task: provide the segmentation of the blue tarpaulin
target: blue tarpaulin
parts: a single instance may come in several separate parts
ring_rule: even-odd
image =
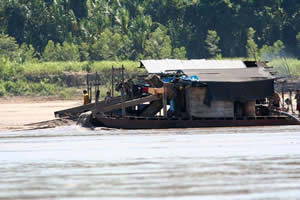
[[[185,81],[189,81],[193,82],[195,81],[199,81],[199,79],[196,75],[190,76],[183,76],[185,75],[178,77],[180,79]],[[163,82],[168,83],[174,82],[174,79],[175,81],[177,77],[175,76],[171,77],[166,77],[162,79]]]

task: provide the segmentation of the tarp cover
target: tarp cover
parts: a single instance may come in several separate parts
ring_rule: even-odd
[[[243,82],[207,82],[207,90],[206,97],[204,101],[205,104],[210,105],[211,100],[225,100],[234,101],[247,102],[245,101],[264,99],[264,98],[269,97],[273,95],[274,87],[274,81],[275,80],[272,79],[268,80],[255,81]]]
[[[199,81],[198,77],[196,76],[184,76],[186,75],[179,77],[179,79],[190,82],[190,81],[194,82],[192,81]],[[170,83],[177,79],[177,77],[175,76],[171,77],[166,77],[162,78],[162,81],[168,83]]]

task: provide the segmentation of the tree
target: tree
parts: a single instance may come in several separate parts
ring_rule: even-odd
[[[11,60],[14,60],[16,58],[18,49],[18,46],[16,42],[15,38],[9,36],[4,34],[0,34],[0,57],[7,57]]]
[[[186,59],[186,51],[185,47],[182,47],[178,48],[174,48],[173,51],[172,57],[175,59]]]
[[[10,36],[14,37],[19,44],[23,43],[24,41],[24,30],[26,19],[26,6],[24,6],[17,1],[7,1],[7,2],[4,9],[4,14],[7,18],[7,32]]]
[[[18,51],[18,58],[20,63],[28,62],[32,62],[38,58],[36,58],[36,54],[35,50],[32,45],[28,45],[24,43],[20,46],[20,47]]]
[[[118,57],[122,60],[135,60],[136,58],[134,56],[135,51],[134,48],[132,40],[131,41],[127,35],[123,35],[122,38],[122,42],[118,52]]]
[[[45,61],[54,61],[58,60],[58,56],[55,44],[54,43],[52,40],[49,40],[47,46],[46,46],[44,51],[42,55],[42,60]]]
[[[148,58],[158,59],[169,58],[171,57],[171,51],[172,49],[170,37],[167,35],[166,31],[163,31],[159,28],[158,28],[154,31],[156,32],[151,33],[149,38],[145,43],[145,57]]]
[[[281,56],[281,54],[285,46],[282,41],[278,40],[279,41],[274,42],[272,46],[264,45],[263,46],[260,50],[259,52],[261,59],[265,60],[269,60],[269,61]]]
[[[121,35],[117,33],[113,34],[109,29],[105,29],[104,32],[102,32],[99,39],[96,43],[92,45],[92,53],[93,59],[98,60],[116,60],[118,59],[120,47],[122,46],[122,40]]]
[[[70,8],[73,10],[76,17],[78,19],[82,18],[87,17],[88,13],[87,4],[86,0],[70,0]]]
[[[77,45],[73,44],[69,44],[68,42],[63,42],[63,45],[59,48],[57,48],[58,57],[57,61],[79,61],[80,59],[79,49],[78,49]]]
[[[71,44],[67,42],[63,42],[62,46],[60,43],[54,44],[54,42],[50,40],[47,45],[42,55],[42,60],[45,61],[79,61],[80,59],[80,55],[78,46],[74,44]]]
[[[297,46],[300,51],[300,32],[299,32],[296,37],[297,41]]]
[[[79,47],[80,59],[80,61],[86,61],[90,60],[89,47],[87,43],[83,42]]]
[[[247,40],[246,51],[247,49],[247,54],[248,58],[254,58],[252,59],[257,60],[258,49],[257,45],[254,40],[255,34],[256,31],[251,27],[248,30]]]
[[[151,16],[145,16],[140,14],[140,15],[135,18],[132,23],[130,27],[129,39],[132,40],[134,49],[135,49],[135,57],[137,58],[141,56],[139,55],[144,55],[145,48],[145,44],[148,37],[151,32],[152,24],[152,20]]]
[[[205,46],[209,57],[215,57],[219,54],[221,54],[221,51],[218,46],[220,39],[220,37],[218,36],[216,31],[214,30],[208,30],[205,42]]]
[[[145,45],[151,34],[159,27],[171,38],[171,45],[176,48],[185,46],[187,58],[220,57],[220,53],[227,57],[247,57],[257,59],[257,47],[262,47],[263,45],[272,46],[275,41],[279,40],[283,42],[288,53],[299,55],[299,39],[300,23],[299,16],[300,0],[267,0],[263,1],[255,0],[140,0],[133,1],[129,0],[0,0],[0,33],[7,34],[15,39],[18,45],[25,43],[33,46],[36,51],[41,54],[51,39],[56,44],[65,42],[78,45],[84,43],[91,48],[98,40],[105,29],[109,29],[113,34],[120,34],[121,48],[113,53],[120,59],[137,59],[145,56]],[[172,55],[179,50],[173,48]],[[103,45],[103,50],[112,48],[108,48]]]
[[[129,29],[129,25],[130,17],[128,10],[124,9],[126,8],[121,8],[116,17],[117,18],[116,20],[118,24],[119,24],[121,28],[123,33],[126,34],[128,34]]]

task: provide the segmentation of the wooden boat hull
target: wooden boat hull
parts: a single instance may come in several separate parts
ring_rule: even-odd
[[[292,118],[287,117],[283,116],[284,117],[270,117],[236,118],[219,118],[215,119],[211,118],[211,119],[207,118],[199,119],[176,119],[154,118],[137,118],[133,117],[125,118],[101,117],[96,119],[104,126],[112,128],[131,129],[156,129],[179,128],[184,128],[219,127],[230,127],[253,126],[267,126],[290,125],[300,125],[300,122]]]

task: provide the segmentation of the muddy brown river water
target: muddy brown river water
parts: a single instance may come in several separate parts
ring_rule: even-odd
[[[140,199],[144,200],[163,199],[189,200],[198,199],[218,199],[222,200],[245,199],[249,200],[300,199],[300,126],[197,129],[147,130],[91,130],[73,126],[41,130],[10,132],[0,132],[0,199],[6,200],[15,199],[59,199],[67,200],[92,199]]]

